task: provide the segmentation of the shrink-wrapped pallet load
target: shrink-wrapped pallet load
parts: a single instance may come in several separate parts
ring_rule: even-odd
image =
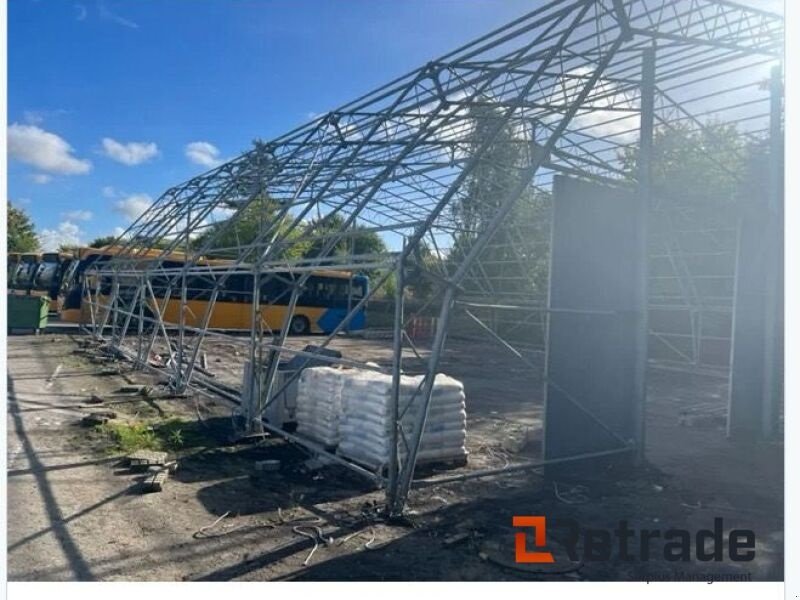
[[[342,398],[343,370],[327,367],[304,368],[299,378],[296,415],[297,425],[297,433],[327,446],[336,446],[339,441],[340,417],[342,413]]]
[[[339,425],[339,440],[338,454],[374,469],[380,468],[388,464],[390,449],[392,386],[392,377],[381,373],[359,370],[347,370],[344,375],[341,391],[342,415]],[[417,457],[418,461],[431,462],[462,460],[466,458],[466,415],[463,383],[440,373],[435,379],[426,425]],[[424,376],[402,376],[399,406],[404,431],[409,439],[423,407],[421,386]],[[407,452],[402,440],[399,444],[400,457],[404,458]]]

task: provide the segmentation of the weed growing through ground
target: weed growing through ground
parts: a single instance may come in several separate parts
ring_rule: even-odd
[[[161,421],[144,421],[132,422],[110,421],[96,427],[97,432],[110,443],[110,451],[129,453],[139,450],[159,450],[176,451],[188,448],[208,445],[209,441],[197,428],[196,423],[186,421],[176,418],[171,418]]]

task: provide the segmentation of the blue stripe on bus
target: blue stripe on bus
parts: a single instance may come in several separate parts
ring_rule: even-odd
[[[326,333],[333,331],[346,316],[348,311],[345,309],[327,309],[317,321],[317,325]],[[355,330],[364,329],[366,321],[365,311],[361,310],[353,316],[349,324],[349,330]]]

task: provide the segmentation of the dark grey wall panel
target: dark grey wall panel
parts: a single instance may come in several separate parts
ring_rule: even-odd
[[[636,348],[637,311],[643,310],[638,274],[643,258],[638,250],[639,203],[635,195],[629,191],[556,176],[554,187],[554,212],[552,237],[544,451],[545,459],[559,458],[621,447],[622,443],[611,431],[624,440],[634,439],[637,430],[635,373],[638,358]],[[570,398],[580,403],[587,410],[580,410]]]
[[[772,436],[780,410],[781,392],[779,384],[782,375],[782,329],[782,237],[778,221],[770,219],[767,211],[758,207],[746,213],[741,223],[737,264],[734,312],[733,341],[730,382],[728,424],[728,435],[734,438],[753,439]],[[769,302],[777,304],[777,319],[773,329],[769,332],[765,318]],[[766,274],[771,265],[778,269],[779,279],[770,286]],[[775,345],[774,358],[771,365],[764,361],[768,343]],[[767,377],[775,380],[776,397],[770,397]]]

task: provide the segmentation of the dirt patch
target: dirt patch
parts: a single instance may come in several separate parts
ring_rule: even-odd
[[[324,580],[481,580],[580,579],[605,580],[746,575],[754,579],[782,579],[782,445],[741,446],[730,443],[713,414],[726,395],[724,380],[653,371],[650,380],[647,441],[649,465],[631,472],[609,468],[568,472],[555,483],[531,473],[424,488],[412,492],[406,522],[388,522],[379,515],[384,493],[339,466],[310,469],[307,452],[273,437],[249,444],[231,445],[231,404],[203,396],[170,397],[154,378],[113,363],[93,363],[86,354],[73,354],[77,341],[67,336],[9,339],[9,577],[14,580],[102,579],[147,580],[307,579]],[[530,514],[573,519],[586,528],[612,527],[623,518],[633,527],[708,527],[716,516],[725,518],[725,528],[747,527],[757,532],[758,558],[742,567],[731,562],[678,564],[657,560],[565,563],[562,569],[521,569],[513,565],[513,516]],[[541,419],[541,375],[498,354],[453,340],[441,370],[465,382],[468,414],[469,470],[539,457],[536,433]],[[102,398],[124,424],[144,423],[155,432],[159,423],[180,423],[180,441],[166,427],[153,443],[179,459],[179,467],[159,494],[141,494],[142,477],[119,462],[109,436],[79,426],[81,415],[98,407],[86,402],[93,394]],[[387,364],[391,355],[389,341],[343,338],[333,342],[347,357]],[[208,354],[208,368],[219,378],[238,384],[242,359],[230,348],[216,347]],[[149,396],[121,395],[121,387],[140,384],[154,388]],[[554,549],[563,547],[565,532],[555,525],[549,535]],[[277,471],[257,470],[257,462],[280,460]],[[293,338],[299,348],[316,339]],[[711,418],[686,418],[708,413]]]

